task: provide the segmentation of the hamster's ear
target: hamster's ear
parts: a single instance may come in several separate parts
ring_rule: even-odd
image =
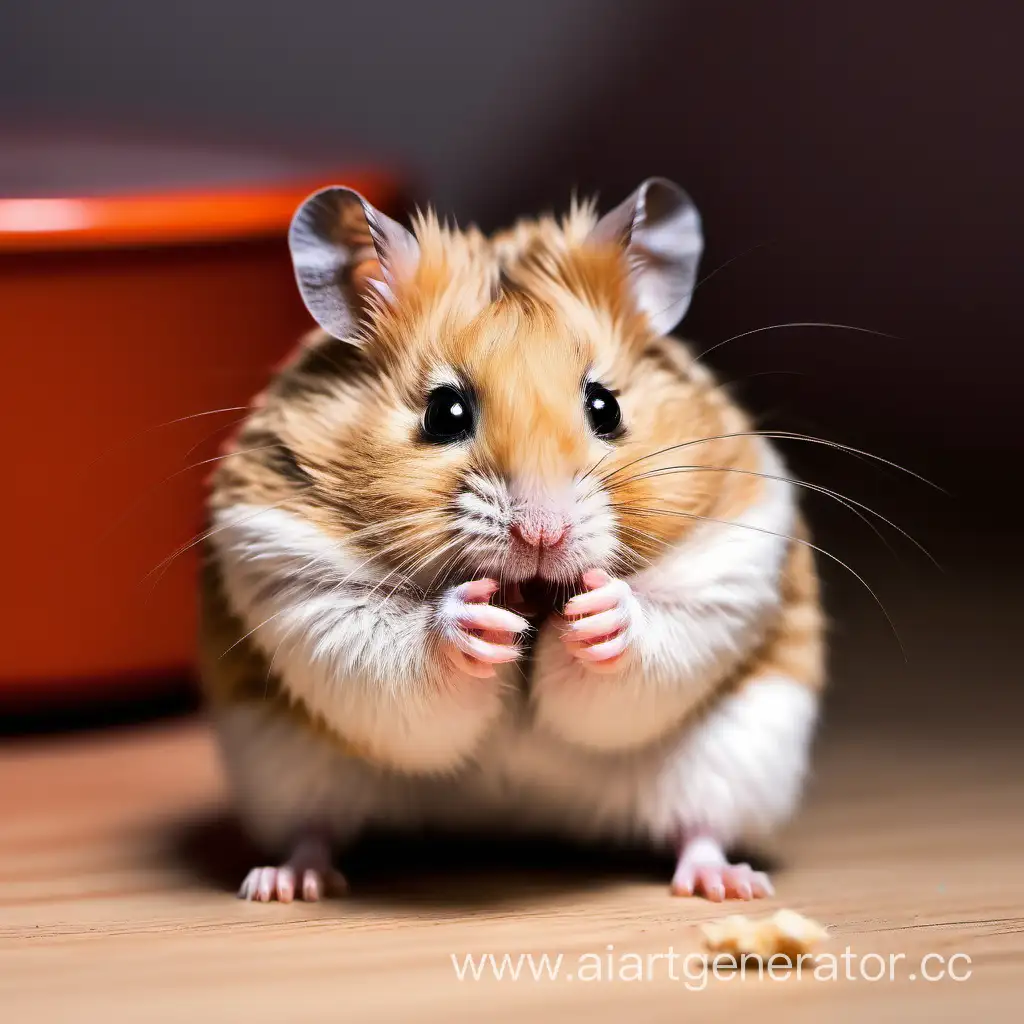
[[[419,260],[419,244],[407,229],[376,209],[355,190],[336,186],[315,192],[304,201],[293,217],[288,234],[288,243],[300,293],[307,308],[319,325],[334,337],[344,340],[352,336],[359,312],[360,292],[371,286],[388,302],[393,302],[395,281],[413,273]]]
[[[657,333],[666,334],[676,326],[686,313],[696,281],[697,269],[703,248],[700,216],[690,197],[678,186],[662,177],[645,180],[630,197],[603,217],[593,229],[589,239],[600,244],[619,244],[625,249],[635,301]]]

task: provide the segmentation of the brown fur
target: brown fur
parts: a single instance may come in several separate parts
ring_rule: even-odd
[[[779,616],[758,653],[746,667],[745,675],[750,678],[768,675],[784,676],[819,691],[825,681],[824,618],[819,597],[819,587],[812,550],[807,544],[807,530],[802,523],[794,536],[798,539],[790,543],[782,579],[782,604]]]
[[[620,565],[607,567],[619,573],[641,568],[707,518],[731,518],[756,501],[761,491],[755,442],[751,437],[721,437],[751,430],[750,422],[680,341],[653,335],[630,298],[626,261],[618,249],[594,249],[584,242],[596,219],[590,205],[576,205],[561,222],[548,218],[521,223],[492,239],[442,226],[429,212],[414,225],[422,256],[413,278],[395,282],[395,304],[366,296],[360,334],[353,344],[314,331],[266,389],[214,477],[210,506],[218,509],[242,502],[283,507],[353,545],[376,565],[429,589],[449,582],[432,563],[420,580],[414,570],[425,554],[451,540],[452,500],[459,477],[473,466],[544,479],[567,479],[593,468],[595,482],[603,480],[629,553]],[[418,439],[425,399],[438,368],[453,369],[473,385],[482,414],[472,446],[429,446]],[[805,637],[817,629],[813,561],[806,547],[795,544],[787,568],[787,608],[767,657],[789,664],[789,637]],[[627,433],[609,450],[586,427],[580,383],[588,371],[618,394]],[[790,674],[816,685],[821,670],[810,665]],[[360,265],[359,279],[374,268]]]

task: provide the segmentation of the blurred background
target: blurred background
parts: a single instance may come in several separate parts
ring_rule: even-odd
[[[1024,234],[1021,43],[1024,7],[999,1],[828,4],[807,0],[521,0],[515,3],[184,0],[169,6],[110,0],[6,4],[0,14],[0,198],[171,195],[148,216],[173,220],[180,190],[277,197],[261,224],[213,222],[184,235],[121,225],[95,244],[47,243],[32,206],[7,207],[8,240],[0,255],[9,318],[3,321],[5,435],[17,450],[14,499],[4,513],[22,578],[3,684],[22,701],[58,677],[182,679],[187,674],[193,562],[162,563],[202,525],[197,501],[205,471],[232,419],[164,422],[239,403],[255,390],[304,324],[284,256],[284,216],[308,185],[355,175],[384,206],[431,200],[443,213],[492,229],[524,214],[565,207],[574,188],[613,206],[649,174],[680,182],[702,209],[707,240],[704,276],[683,331],[708,358],[768,426],[801,431],[868,449],[937,481],[949,494],[818,445],[786,446],[797,470],[879,509],[932,549],[944,573],[895,534],[896,558],[847,511],[810,501],[821,544],[861,572],[887,607],[907,650],[905,662],[880,610],[848,572],[826,565],[827,600],[835,625],[835,717],[867,708],[881,721],[930,722],[936,707],[989,716],[1020,681],[1010,644],[1020,616],[1021,546],[1014,502],[1022,447],[1020,249]],[[95,635],[145,637],[109,657]],[[114,578],[101,620],[79,611]],[[38,534],[42,521],[75,551],[62,556]],[[823,322],[859,329],[780,326]]]

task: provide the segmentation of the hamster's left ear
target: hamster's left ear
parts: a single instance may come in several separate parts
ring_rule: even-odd
[[[378,210],[354,190],[334,185],[314,193],[303,202],[293,217],[288,234],[288,243],[299,289],[306,307],[320,326],[340,340],[351,340],[358,318],[360,301],[371,286],[386,302],[394,302],[396,281],[413,273],[419,261],[419,244],[407,229]]]
[[[696,282],[698,264],[703,250],[703,240],[699,213],[687,193],[674,183],[662,178],[649,178],[629,198],[602,218],[593,229],[588,240],[601,244],[618,244],[623,246],[630,269],[630,279],[635,301],[656,333],[666,334],[676,326],[687,311]]]

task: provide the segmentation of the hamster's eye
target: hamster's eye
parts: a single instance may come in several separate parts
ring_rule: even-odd
[[[621,410],[616,397],[605,387],[595,382],[588,382],[585,389],[585,408],[591,427],[597,435],[606,438],[615,436],[621,425]]]
[[[433,390],[429,395],[423,422],[424,434],[427,440],[435,442],[450,442],[465,439],[473,434],[473,412],[471,403],[468,397],[456,387],[448,385],[441,385]]]

